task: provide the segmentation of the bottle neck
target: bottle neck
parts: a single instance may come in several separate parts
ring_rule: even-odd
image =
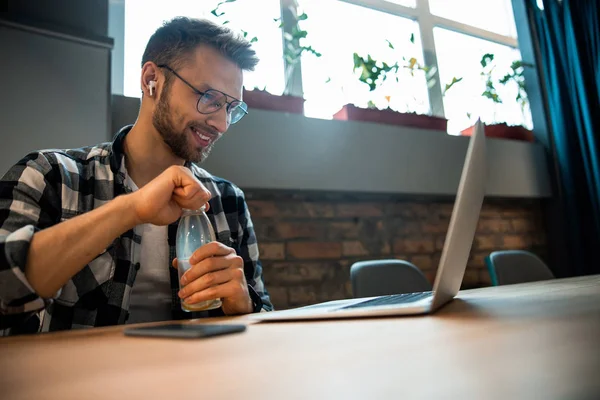
[[[205,213],[206,208],[207,207],[203,206],[199,209],[192,210],[190,209],[182,209],[183,213],[182,212],[182,217],[193,215],[197,215]]]

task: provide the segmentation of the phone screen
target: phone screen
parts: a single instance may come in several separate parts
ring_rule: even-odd
[[[148,327],[133,327],[124,329],[124,334],[128,336],[144,336],[155,337],[178,338],[200,338],[217,336],[232,333],[244,332],[247,326],[235,324],[198,324],[194,325],[186,324],[168,324]]]

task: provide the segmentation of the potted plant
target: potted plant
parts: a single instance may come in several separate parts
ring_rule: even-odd
[[[497,122],[489,124],[484,124],[484,129],[486,136],[500,138],[526,141],[533,142],[534,138],[533,132],[521,125],[509,125],[505,122]],[[528,98],[525,89],[525,84],[524,73],[525,67],[532,67],[533,65],[517,60],[510,65],[510,71],[497,81],[498,84],[505,85],[514,81],[517,85],[517,95],[515,99],[519,104],[523,115],[528,102]],[[481,75],[485,77],[485,89],[482,96],[496,104],[504,103],[497,92],[496,85],[492,76],[492,73],[496,66],[493,62],[495,55],[488,53],[484,54],[480,62],[483,68]],[[469,136],[473,134],[474,125],[460,132],[462,135]]]
[[[288,9],[290,17],[290,23],[291,28],[288,32],[285,28],[284,18],[275,19],[275,22],[279,22],[279,27],[284,29],[283,42],[284,40],[284,58],[286,63],[285,78],[285,87],[282,95],[276,95],[269,93],[265,88],[261,89],[255,87],[252,91],[244,89],[244,101],[252,108],[254,108],[304,114],[304,98],[295,94],[294,85],[294,77],[302,55],[304,53],[312,54],[317,57],[321,57],[321,53],[317,52],[312,46],[306,46],[300,42],[307,37],[308,32],[299,27],[299,21],[303,21],[308,18],[307,13],[297,14],[297,7],[291,5]]]
[[[345,104],[332,118],[339,120],[356,120],[396,125],[416,127],[426,129],[447,131],[447,120],[436,116],[411,112],[399,112],[390,107],[391,96],[384,96],[388,104],[387,108],[379,109],[371,99],[368,103],[367,108],[359,107],[353,104]],[[403,62],[402,66],[398,62],[391,64],[374,60],[370,54],[363,58],[357,53],[353,53],[354,71],[360,71],[359,80],[369,86],[369,91],[373,92],[391,77],[398,83],[399,81],[398,74],[401,69],[408,69],[412,77],[417,73],[425,73],[428,88],[435,84],[436,68],[420,64],[415,57],[402,57]],[[454,85],[462,80],[462,78],[454,78],[451,82],[445,85],[444,93]],[[409,39],[414,45],[414,33]],[[388,47],[395,49],[388,39]]]
[[[308,52],[318,57],[322,56],[310,46],[306,46],[300,43],[302,39],[307,38],[308,32],[300,28],[299,22],[308,19],[307,13],[297,14],[297,4],[292,4],[285,10],[287,13],[286,18],[278,18],[274,19],[280,29],[284,29],[283,41],[284,47],[284,57],[286,62],[285,81],[285,87],[282,95],[276,95],[269,92],[266,87],[260,88],[255,86],[252,90],[243,89],[243,99],[250,108],[289,112],[303,114],[304,106],[304,98],[293,94],[293,77],[300,60],[303,53]],[[225,16],[225,12],[221,8],[224,4],[236,2],[238,0],[221,0],[211,12],[224,25],[229,23]],[[258,41],[258,37],[253,37],[249,40],[251,44]],[[248,31],[240,30],[245,38],[249,37]]]

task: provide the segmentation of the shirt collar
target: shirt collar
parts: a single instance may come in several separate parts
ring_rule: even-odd
[[[125,155],[124,150],[124,143],[125,137],[133,127],[133,123],[125,126],[118,131],[115,135],[112,144],[112,149],[110,157],[110,164],[112,172],[115,174],[119,173],[122,169],[121,167],[124,160]],[[192,162],[186,161],[184,165],[187,169],[192,169]]]

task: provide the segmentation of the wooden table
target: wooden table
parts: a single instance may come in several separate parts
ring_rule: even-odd
[[[245,333],[200,340],[181,340],[125,337],[121,327],[116,327],[0,339],[0,399],[379,399],[600,399],[600,275],[460,292],[456,299],[433,316],[423,316],[310,322],[252,323],[245,317],[221,319],[216,322],[250,323]]]

